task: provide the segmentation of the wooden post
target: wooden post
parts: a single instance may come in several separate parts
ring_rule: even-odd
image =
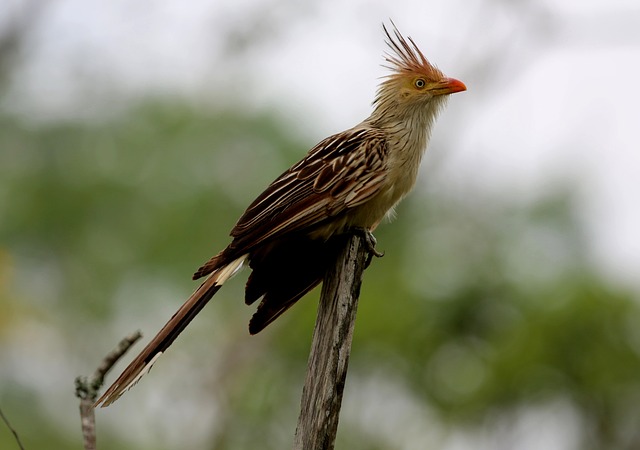
[[[324,280],[313,337],[307,372],[301,400],[301,410],[295,435],[293,450],[330,450],[334,448],[341,404],[347,371],[359,295],[363,272],[367,265],[369,253],[362,238],[358,235],[353,235],[341,251],[333,268],[328,271]]]

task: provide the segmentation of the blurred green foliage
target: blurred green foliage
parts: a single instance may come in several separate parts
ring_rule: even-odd
[[[189,277],[197,266],[228,243],[228,232],[250,199],[310,147],[270,115],[248,115],[232,111],[204,112],[178,103],[151,103],[102,123],[35,124],[5,116],[0,121],[0,407],[11,417],[27,448],[80,448],[79,422],[75,407],[61,408],[56,400],[68,395],[71,406],[73,378],[81,369],[87,373],[114,344],[112,324],[127,307],[141,318],[158,305],[157,281],[186,296],[193,285]],[[640,447],[640,376],[640,310],[633,294],[605,282],[588,263],[589,243],[583,238],[568,189],[532,204],[509,205],[477,193],[418,190],[399,207],[397,221],[379,228],[378,241],[387,256],[374,262],[365,275],[337,448],[360,449],[404,448],[403,428],[382,439],[376,423],[366,423],[365,417],[385,417],[385,403],[371,413],[364,398],[390,387],[411,406],[429,410],[440,426],[479,430],[489,418],[508,417],[532,405],[566,402],[578,420],[581,449],[631,449]],[[190,447],[220,449],[288,447],[292,441],[318,293],[311,294],[262,335],[246,338],[247,310],[240,301],[243,282],[235,280],[216,304],[215,320],[210,313],[198,323],[216,320],[210,335],[189,329],[181,339],[185,357],[177,350],[141,384],[154,385],[161,370],[171,370],[182,381],[184,361],[203,369],[184,380],[207,380],[205,392],[156,392],[161,405],[178,398],[192,406],[194,417],[203,404],[218,406],[208,435]],[[22,377],[28,353],[23,334],[44,329],[61,342],[55,354],[43,353],[65,368],[52,371],[50,385],[38,386],[39,379]],[[103,412],[98,412],[99,439],[105,448],[159,448],[122,431],[116,419],[101,427]],[[10,432],[0,425],[0,448],[15,448]],[[139,405],[133,401],[112,407],[135,416]],[[165,411],[145,409],[148,428]],[[171,425],[188,434],[190,415]],[[135,299],[126,295],[132,278],[138,280]],[[171,298],[177,308],[183,298]],[[202,362],[211,356],[213,367]],[[62,371],[68,379],[55,378]]]

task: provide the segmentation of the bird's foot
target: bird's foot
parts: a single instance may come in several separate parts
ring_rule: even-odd
[[[352,233],[360,236],[363,240],[366,248],[369,253],[369,257],[367,263],[367,267],[371,261],[373,256],[380,258],[380,257],[384,256],[384,252],[380,252],[376,250],[377,239],[376,239],[369,229],[360,227],[355,227],[351,229]]]

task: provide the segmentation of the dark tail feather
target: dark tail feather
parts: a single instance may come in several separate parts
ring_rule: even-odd
[[[189,298],[171,318],[160,331],[133,361],[129,365],[118,378],[97,401],[94,406],[107,406],[114,402],[126,391],[134,385],[147,373],[158,358],[173,342],[177,337],[202,309],[226,281],[235,274],[245,261],[246,255],[230,263],[214,272]]]
[[[249,325],[249,330],[250,334],[255,335],[261,331],[297,302],[301,298],[323,280],[321,276],[300,289],[294,296],[276,296],[269,294],[265,295],[258,308],[251,319]]]
[[[285,240],[277,241],[256,251],[251,255],[250,266],[253,270],[246,287],[245,294],[245,302],[250,305],[262,297],[260,304],[249,325],[250,334],[255,334],[259,332],[281,315],[307,293],[321,282],[329,265],[334,263],[338,251],[344,243],[345,239],[341,236],[337,236],[326,242],[322,240],[313,240],[303,235]]]

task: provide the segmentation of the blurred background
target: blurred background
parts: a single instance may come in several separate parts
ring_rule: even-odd
[[[196,268],[229,242],[228,233],[242,211],[265,186],[323,137],[353,126],[369,114],[385,51],[381,23],[391,17],[447,75],[464,80],[469,91],[452,96],[436,127],[416,190],[398,209],[397,220],[378,229],[378,248],[386,252],[365,274],[336,448],[341,449],[640,449],[640,141],[638,137],[640,90],[640,4],[635,0],[465,0],[327,1],[245,0],[241,1],[3,0],[0,13],[0,406],[29,449],[81,449],[80,423],[73,388],[76,375],[88,375],[123,336],[139,328],[149,340],[197,285],[189,279]],[[294,435],[318,295],[315,291],[258,336],[249,337],[246,326],[253,310],[242,305],[245,272],[226,286],[140,384],[110,408],[96,411],[100,449],[289,449]],[[9,429],[0,424],[0,448],[17,448]],[[118,373],[133,356],[128,354],[113,371]]]

